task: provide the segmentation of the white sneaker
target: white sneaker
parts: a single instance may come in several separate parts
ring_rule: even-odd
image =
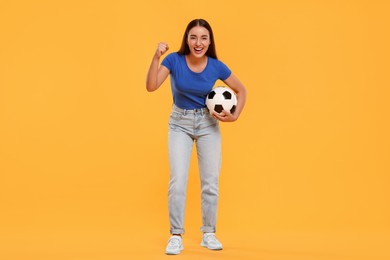
[[[166,254],[171,255],[176,255],[180,253],[184,248],[182,244],[182,237],[180,236],[171,236],[168,242],[168,244],[166,248]]]
[[[206,247],[209,249],[214,250],[222,250],[222,244],[219,242],[214,233],[204,233],[203,236],[201,244],[201,246]]]

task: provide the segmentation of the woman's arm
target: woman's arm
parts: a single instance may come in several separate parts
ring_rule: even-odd
[[[164,66],[159,66],[160,57],[166,52],[169,48],[167,43],[160,42],[154,55],[150,66],[147,74],[146,83],[146,87],[147,91],[151,92],[157,90],[165,80],[169,74],[170,73],[168,69]]]
[[[237,105],[235,110],[233,114],[228,111],[223,110],[220,114],[214,113],[213,112],[214,117],[221,121],[226,122],[232,122],[237,120],[244,107],[246,100],[246,89],[236,76],[232,74],[233,75],[229,76],[226,80],[222,81],[228,86],[236,93],[237,97]]]

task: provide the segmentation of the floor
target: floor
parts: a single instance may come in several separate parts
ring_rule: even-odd
[[[171,258],[190,259],[240,259],[245,260],[258,259],[281,260],[304,260],[308,259],[325,260],[358,260],[362,259],[373,260],[390,260],[390,234],[378,232],[281,232],[245,233],[219,232],[218,236],[224,246],[223,251],[211,251],[200,246],[200,234],[186,234],[183,238],[184,250],[179,256],[169,256],[164,254],[165,246],[169,236],[147,232],[138,232],[134,234],[127,232],[111,232],[105,231],[95,232],[73,232],[69,231],[53,232],[32,232],[0,234],[0,259],[5,260],[21,259],[26,260],[34,259],[67,260],[111,260],[134,259],[167,259]]]

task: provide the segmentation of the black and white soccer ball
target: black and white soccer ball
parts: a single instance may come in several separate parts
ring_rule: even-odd
[[[230,89],[226,87],[220,86],[215,88],[207,95],[206,100],[206,105],[211,113],[215,112],[219,114],[223,111],[221,110],[230,111],[230,113],[234,113],[237,103],[237,98],[235,93]]]

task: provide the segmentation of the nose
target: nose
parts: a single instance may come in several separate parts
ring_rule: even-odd
[[[196,44],[196,45],[200,45],[201,44],[201,40],[199,39],[197,39]]]

